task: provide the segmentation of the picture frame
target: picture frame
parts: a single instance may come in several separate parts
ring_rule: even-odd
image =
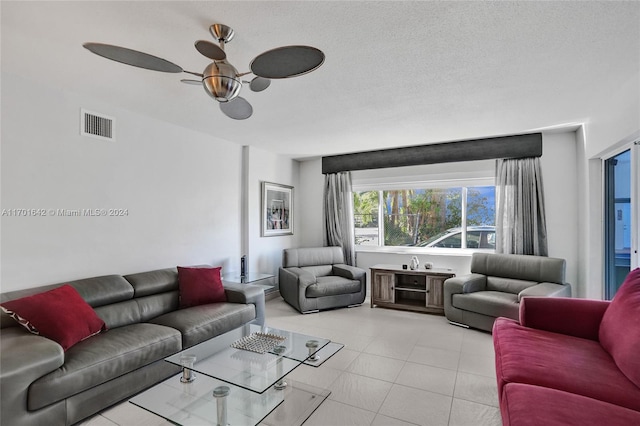
[[[264,237],[289,235],[293,235],[294,212],[293,209],[293,193],[294,187],[280,184],[261,181],[262,189],[261,212],[261,236]]]

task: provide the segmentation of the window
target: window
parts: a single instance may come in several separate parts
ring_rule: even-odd
[[[463,187],[401,189],[354,192],[354,215],[356,245],[365,246],[397,246],[495,249],[495,186]]]

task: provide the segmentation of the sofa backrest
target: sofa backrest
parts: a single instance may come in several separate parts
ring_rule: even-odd
[[[179,294],[178,275],[177,268],[169,268],[127,275],[124,276],[134,289],[134,296],[139,308],[142,322],[175,310],[179,309]]]
[[[520,279],[498,277],[494,276],[487,276],[486,281],[486,290],[491,291],[497,291],[507,293],[518,294],[525,289],[540,283],[536,281],[518,280]]]
[[[46,291],[68,284],[75,288],[84,300],[93,307],[99,317],[104,320],[108,328],[114,328],[151,319],[168,312],[178,309],[179,301],[177,271],[176,267],[124,276],[114,275],[101,276],[5,293],[0,294],[0,303],[28,296]],[[0,328],[18,326],[17,322],[0,310]]]
[[[69,284],[77,290],[80,295],[98,314],[104,320],[108,327],[114,327],[114,321],[108,320],[113,317],[116,323],[122,321],[117,319],[109,311],[109,309],[100,307],[109,306],[132,299],[134,292],[133,288],[122,276],[116,275],[101,276],[73,281],[4,293],[0,295],[0,302],[17,299],[57,288],[65,284]],[[0,318],[0,328],[18,325],[15,321],[3,312]]]
[[[524,286],[521,290],[536,283],[543,282],[548,282],[560,284],[565,284],[565,277],[566,261],[563,259],[537,256],[506,254],[478,253],[472,254],[471,272],[485,275],[489,277],[497,277],[510,280],[513,284],[513,288]],[[494,284],[499,286],[507,282],[503,280],[493,280]]]
[[[344,264],[344,258],[342,249],[339,247],[320,247],[316,248],[301,248],[285,249],[283,252],[283,268],[294,267],[304,267],[323,266],[337,264]]]
[[[640,267],[630,272],[603,315],[599,330],[599,341],[603,348],[610,354],[617,366],[631,382],[640,388],[640,323],[638,319],[640,315]]]

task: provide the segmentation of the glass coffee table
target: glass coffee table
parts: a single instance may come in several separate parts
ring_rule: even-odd
[[[317,352],[329,345],[330,340],[288,331],[250,324],[213,338],[166,358],[166,362],[180,366],[182,372],[135,396],[129,402],[179,425],[278,425],[301,425],[328,396],[331,392],[286,379],[284,377],[303,363],[309,364],[320,363]],[[250,346],[252,350],[236,348]]]

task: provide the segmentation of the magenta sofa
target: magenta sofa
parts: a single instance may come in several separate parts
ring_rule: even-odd
[[[541,425],[640,425],[640,267],[629,274],[613,301],[560,298],[542,298],[530,297],[522,299],[520,309],[520,322],[505,318],[497,318],[493,328],[493,335],[499,402],[504,426]]]

